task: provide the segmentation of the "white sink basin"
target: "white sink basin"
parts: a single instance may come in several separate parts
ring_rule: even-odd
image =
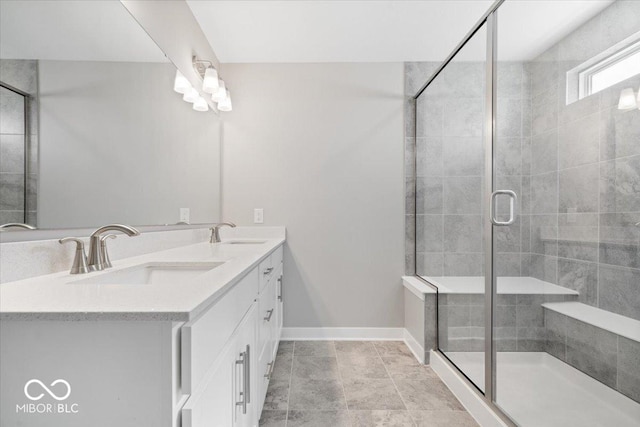
[[[139,265],[112,272],[91,276],[93,273],[86,278],[68,283],[72,284],[99,284],[136,285],[179,284],[194,278],[207,272],[225,263],[223,262],[159,262]]]
[[[259,244],[263,244],[267,241],[265,240],[233,240],[224,242],[222,243],[226,244],[240,244],[244,245]]]

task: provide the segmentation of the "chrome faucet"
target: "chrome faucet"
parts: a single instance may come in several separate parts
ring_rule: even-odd
[[[220,228],[224,226],[228,226],[234,228],[237,226],[233,223],[229,222],[224,222],[217,224],[213,227],[210,228],[211,232],[211,234],[210,243],[217,243],[221,242],[221,240],[219,232]]]
[[[92,233],[90,237],[90,241],[88,261],[88,266],[91,271],[99,271],[111,267],[107,251],[106,240],[111,235],[102,236],[102,233],[109,231],[119,231],[131,237],[137,236],[141,233],[136,229],[127,225],[117,224],[110,224],[99,228]]]
[[[68,242],[76,242],[76,249],[73,264],[69,274],[83,274],[87,273],[91,271],[87,264],[87,260],[86,255],[84,249],[84,243],[81,239],[74,237],[69,237],[58,240],[60,244],[64,244]]]
[[[14,228],[30,230],[34,230],[37,228],[28,224],[20,223],[7,223],[5,224],[0,225],[0,230],[6,230],[4,229]]]

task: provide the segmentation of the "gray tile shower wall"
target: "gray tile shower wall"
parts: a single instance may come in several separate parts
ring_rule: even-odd
[[[576,301],[576,297],[571,295],[513,294],[500,294],[497,303],[496,322],[494,332],[498,351],[504,351],[537,352],[546,350],[548,331],[545,327],[545,311],[542,307],[542,303],[553,302]],[[439,346],[443,351],[460,352],[479,352],[484,351],[485,338],[484,317],[484,294],[452,294],[438,296],[439,323]]]
[[[580,302],[640,320],[640,227],[636,226],[640,219],[640,110],[622,111],[617,109],[617,101],[621,90],[627,87],[640,88],[640,77],[631,78],[617,85],[568,105],[566,72],[640,30],[640,2],[618,0],[609,7],[533,60],[525,65],[530,80],[531,106],[532,114],[530,168],[523,173],[530,175],[531,191],[527,204],[530,208],[522,214],[529,216],[531,276],[580,291]],[[528,252],[523,245],[523,256]]]
[[[640,343],[545,308],[544,313],[544,321],[546,332],[544,347],[545,351],[634,400],[640,402]]]
[[[566,71],[640,30],[640,2],[619,0],[533,60],[521,63],[499,62],[498,67],[498,115],[497,186],[514,189],[520,197],[520,216],[515,224],[496,233],[498,275],[530,276],[579,291],[579,301],[636,319],[640,319],[640,193],[640,110],[623,111],[616,109],[620,89],[640,87],[639,76],[571,104],[566,104]],[[416,118],[410,99],[437,67],[438,63],[409,63],[405,64],[406,124],[406,264],[408,274],[458,276],[480,275],[484,272],[480,228],[480,189],[482,173],[481,105],[478,101],[483,95],[483,63],[459,62],[450,64],[431,90],[429,102],[418,100]]]
[[[442,276],[477,276],[483,273],[481,222],[483,167],[484,156],[482,147],[484,91],[484,64],[479,62],[457,62],[450,65],[429,88],[428,92],[417,101],[415,118],[411,97],[435,70],[438,63],[407,63],[405,67],[406,119],[406,212],[407,236],[417,233],[418,240],[406,239],[407,273],[412,275],[414,268],[419,275]],[[528,147],[530,143],[524,137],[528,131],[528,120],[523,119],[528,107],[527,81],[523,63],[500,63],[500,83],[498,96],[502,106],[499,110],[497,173],[500,184],[521,192],[523,171],[523,146]],[[522,221],[517,221],[514,225],[500,229],[496,236],[498,250],[502,256],[498,267],[502,275],[521,276]],[[417,158],[414,165],[414,153]]]
[[[37,204],[38,112],[37,100],[38,96],[37,60],[22,60],[0,59],[0,81],[30,94],[29,108],[26,118],[24,114],[23,97],[3,88],[0,99],[0,224],[11,222],[26,222],[36,226]],[[28,128],[27,145],[25,150],[24,123],[26,119]],[[25,155],[28,156],[27,176],[25,189]],[[25,194],[27,209],[25,213]]]

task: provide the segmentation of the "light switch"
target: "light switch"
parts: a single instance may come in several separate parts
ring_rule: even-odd
[[[187,225],[190,221],[190,209],[188,208],[180,208],[180,222],[183,223],[187,223]]]
[[[257,224],[262,224],[264,221],[264,212],[263,208],[255,208],[254,211],[254,223]]]

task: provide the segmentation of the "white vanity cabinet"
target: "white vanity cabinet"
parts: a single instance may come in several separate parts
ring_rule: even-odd
[[[186,322],[164,318],[131,319],[29,320],[1,320],[0,327],[2,342],[0,362],[1,391],[0,425],[26,425],[33,427],[185,427],[257,427],[276,354],[282,327],[282,304],[278,297],[281,293],[282,248],[279,244],[261,259],[259,263],[230,282],[220,296],[194,318]],[[35,377],[46,386],[61,378],[70,384],[66,408],[80,408],[76,413],[53,414],[25,413],[21,408],[32,402],[24,393],[25,384]],[[54,400],[55,389],[51,397],[45,392],[40,403],[58,405]],[[35,394],[42,393],[43,388],[36,383],[29,389]]]
[[[216,361],[211,367],[211,371],[201,381],[202,386],[195,390],[182,408],[182,427],[227,427],[236,426],[249,427],[257,425],[257,419],[259,415],[255,409],[257,405],[255,389],[255,359],[252,354],[256,339],[256,318],[257,311],[256,304],[252,304],[250,309]]]
[[[282,327],[282,304],[278,297],[281,291],[282,265],[282,247],[279,247],[261,262],[258,267],[244,277],[216,303],[200,316],[182,327],[182,391],[191,395],[182,409],[182,427],[229,426],[246,427],[257,426],[274,364]]]

